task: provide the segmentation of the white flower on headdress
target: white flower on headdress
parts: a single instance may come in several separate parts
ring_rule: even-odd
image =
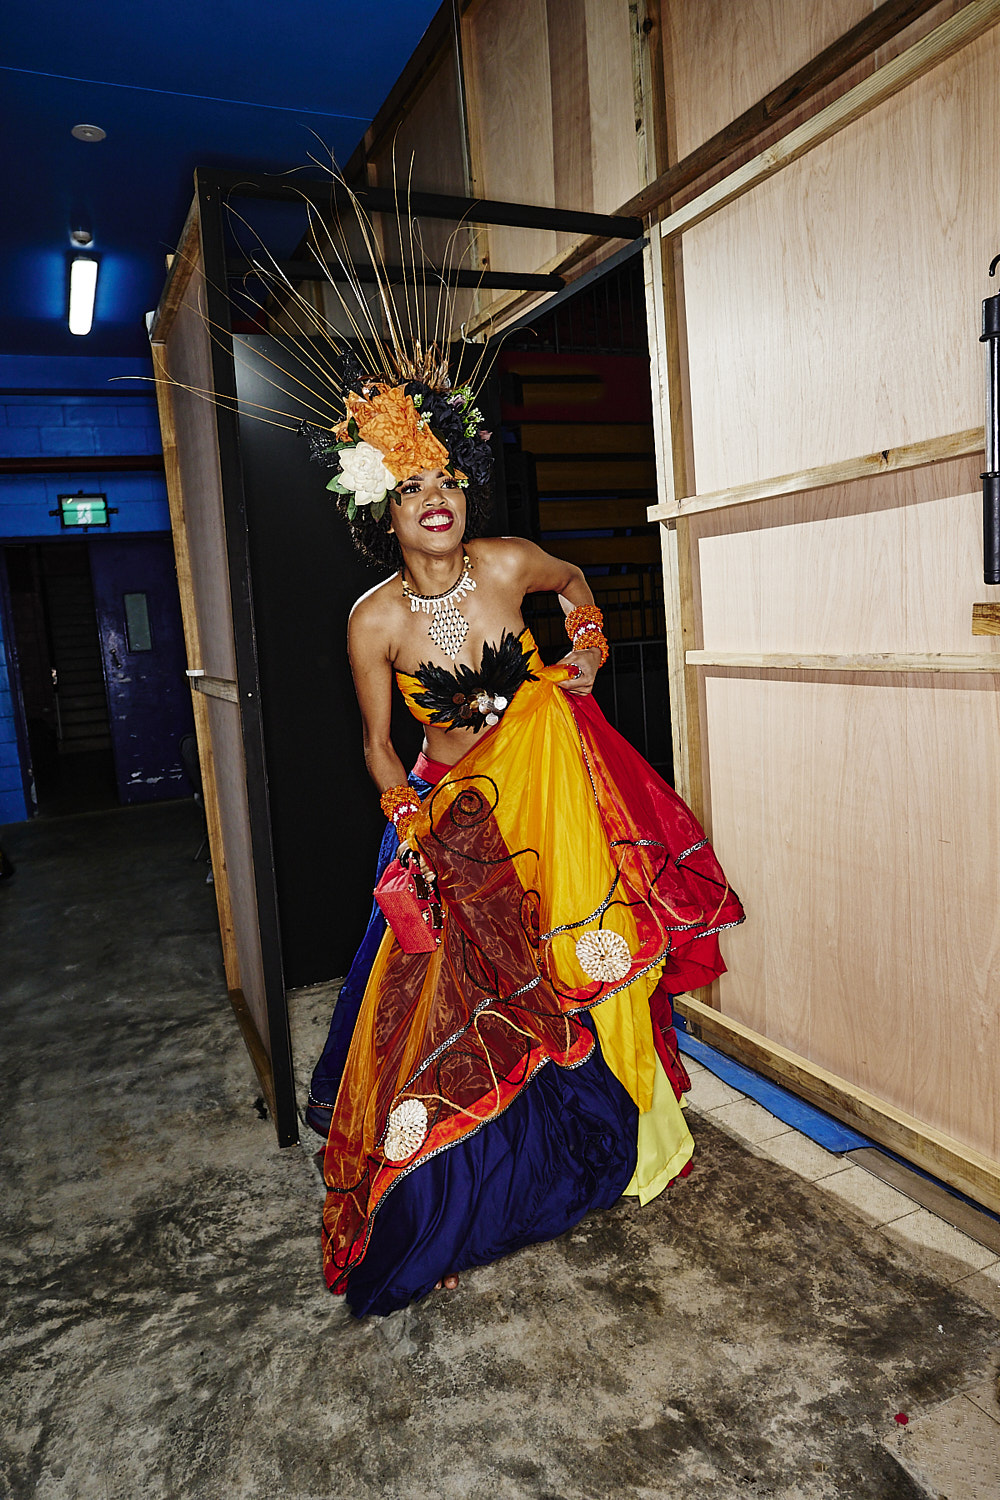
[[[338,488],[353,494],[355,505],[360,506],[376,503],[384,499],[388,490],[395,486],[396,480],[383,462],[382,454],[371,444],[362,441],[351,447],[344,448],[339,455],[340,472]]]

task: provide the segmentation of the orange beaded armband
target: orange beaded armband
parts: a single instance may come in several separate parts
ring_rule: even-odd
[[[387,789],[381,795],[380,799],[382,810],[387,819],[398,827],[401,816],[419,811],[420,805],[419,798],[410,785],[404,783]]]
[[[401,812],[397,818],[393,819],[400,843],[406,843],[412,847],[414,843],[413,835],[417,830],[420,820],[420,808],[407,808]]]
[[[598,631],[602,631],[604,622],[603,613],[597,605],[581,605],[573,608],[566,617],[565,622],[566,632],[570,639],[574,640],[577,632],[584,626],[595,627]]]
[[[609,650],[605,636],[596,626],[586,626],[579,629],[573,638],[573,650],[599,649],[600,653],[600,666],[603,667],[607,660],[609,654]]]
[[[603,612],[595,605],[582,605],[574,608],[566,617],[565,624],[567,633],[572,643],[573,650],[598,649],[600,653],[600,667],[606,663],[609,650],[603,631]]]

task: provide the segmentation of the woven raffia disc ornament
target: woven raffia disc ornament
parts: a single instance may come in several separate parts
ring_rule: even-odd
[[[387,1161],[398,1162],[407,1160],[421,1145],[427,1133],[428,1116],[425,1104],[419,1099],[409,1098],[403,1100],[389,1115],[383,1145],[383,1153]]]
[[[575,946],[577,960],[589,978],[604,983],[622,979],[627,975],[632,965],[632,955],[626,940],[617,933],[607,930],[593,930],[580,937]]]

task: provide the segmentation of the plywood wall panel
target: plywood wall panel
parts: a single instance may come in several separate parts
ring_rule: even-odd
[[[464,14],[463,38],[476,191],[485,197],[612,214],[639,189],[632,69],[631,24],[626,0],[480,0]],[[575,243],[574,236],[493,227],[487,234],[491,268],[533,270]]]
[[[981,205],[992,200],[1000,171],[1000,134],[995,82],[1000,64],[1000,37],[995,30],[980,38],[892,99],[682,237],[696,489],[705,492],[963,430],[982,421],[981,353],[977,341],[979,299],[990,290],[985,272],[995,248],[995,225]]]
[[[1000,1159],[1000,891],[998,884],[1000,837],[1000,698],[995,680],[954,679],[945,691],[925,678],[911,679],[907,702],[905,781],[908,791],[908,836],[911,865],[919,873],[911,895],[912,1026],[915,1037],[913,1096],[919,1117],[953,1134],[955,1120],[971,1127],[971,1143],[990,1156]]]
[[[631,26],[627,0],[585,0],[587,43],[593,209],[600,213],[614,213],[638,191],[641,186],[636,142],[637,128],[634,103]]]
[[[722,1012],[988,1155],[1000,1152],[995,1076],[1000,1037],[994,976],[1000,945],[1000,796],[996,748],[1000,740],[1000,696],[970,678],[935,679],[775,676],[709,674],[705,694],[710,759],[713,837],[730,879],[747,899],[749,921],[725,945],[730,970],[720,983]]]
[[[552,106],[546,0],[480,0],[467,11],[463,20],[463,44],[468,92],[475,192],[487,198],[555,206]],[[490,262],[493,269],[531,269],[546,262],[556,251],[556,235],[546,231],[492,228],[488,237]]]
[[[664,42],[670,53],[670,70],[673,77],[676,136],[672,152],[675,160],[689,153],[807,63],[866,16],[872,8],[871,0],[741,0],[668,0],[664,5]]]
[[[969,459],[693,517],[690,523],[699,580],[699,650],[828,653],[1000,651],[1000,637],[971,637],[972,603],[1000,598],[1000,587],[982,584],[980,461]]]
[[[370,156],[375,185],[419,190],[461,196],[468,192],[456,58],[450,47],[441,54],[417,93],[410,97],[391,135],[377,142]],[[404,263],[419,262],[424,254],[434,266],[450,265],[472,270],[478,266],[475,233],[443,220],[420,220],[417,246],[406,245]],[[397,263],[401,254],[391,217],[377,216],[376,222],[384,233],[386,259]],[[466,291],[455,294],[452,326],[454,330],[469,316],[473,294]],[[433,322],[436,298],[430,315]]]

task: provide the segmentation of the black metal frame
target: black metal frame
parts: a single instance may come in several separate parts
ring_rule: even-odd
[[[456,287],[478,290],[560,291],[566,286],[565,278],[556,274],[491,272],[455,269],[443,272],[428,266],[428,276],[436,282]],[[375,284],[378,279],[373,269],[353,267],[348,271],[347,267],[307,260],[281,260],[270,265],[265,269],[277,269],[291,280],[315,280],[321,277],[334,281],[353,281],[363,284]],[[419,268],[395,266],[385,268],[384,276],[389,285],[414,284],[424,280]],[[243,276],[254,273],[255,266],[251,258],[231,257],[227,261],[227,271],[230,276]]]
[[[389,212],[422,218],[432,218],[489,225],[579,233],[610,239],[639,239],[646,231],[642,219],[525,204],[414,191],[362,186],[353,190],[353,197],[366,212]],[[347,201],[347,192],[331,180],[199,169],[195,178],[208,189],[227,195],[279,199],[304,199],[323,210],[339,200]]]

